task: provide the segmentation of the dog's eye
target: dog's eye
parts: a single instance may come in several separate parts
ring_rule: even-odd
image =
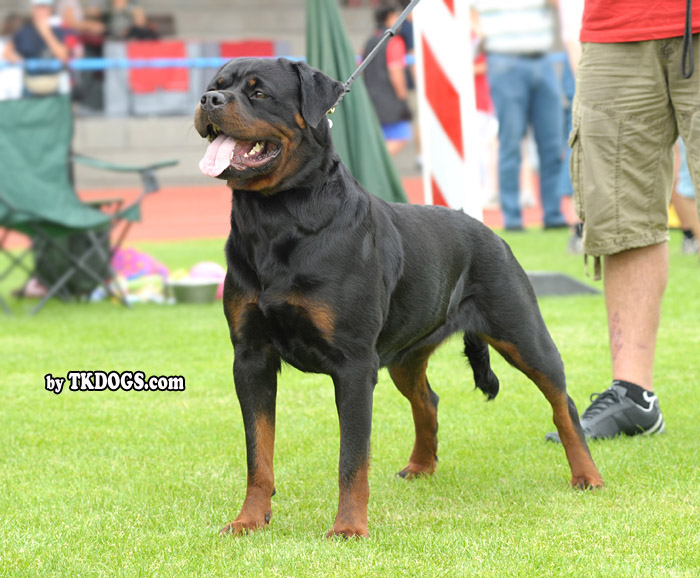
[[[252,93],[251,98],[260,99],[264,99],[268,98],[268,95],[259,90],[257,90]]]

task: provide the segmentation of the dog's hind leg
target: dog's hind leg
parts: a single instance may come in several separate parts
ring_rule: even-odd
[[[497,350],[506,360],[525,374],[538,386],[552,407],[554,422],[561,438],[572,473],[571,485],[583,488],[603,486],[603,481],[592,459],[580,424],[576,407],[566,391],[566,384],[563,364],[558,351],[541,317],[536,302],[525,305],[516,323],[507,323],[497,328],[491,327],[490,335],[479,336]]]
[[[521,371],[536,384],[552,407],[554,423],[559,433],[572,473],[571,484],[580,487],[598,487],[604,484],[590,454],[574,403],[567,394],[563,362],[544,322],[532,287],[526,274],[517,262],[506,244],[484,236],[479,247],[482,258],[472,263],[470,282],[464,285],[470,290],[461,296],[459,308],[463,329],[466,333],[465,350],[471,362],[476,363],[475,374],[477,386],[489,395],[495,393],[488,369],[488,361],[483,349],[471,336],[489,344],[512,365]]]
[[[419,475],[429,475],[435,472],[437,460],[437,433],[438,427],[437,416],[438,396],[430,387],[426,374],[428,359],[434,348],[428,348],[419,351],[400,364],[388,366],[390,375],[397,388],[410,402],[413,415],[415,430],[415,443],[407,466],[398,472],[399,476],[410,479]]]

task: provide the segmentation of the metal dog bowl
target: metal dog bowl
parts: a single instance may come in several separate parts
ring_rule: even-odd
[[[219,282],[210,280],[194,279],[185,278],[176,281],[172,281],[168,284],[177,303],[212,303],[215,299]]]

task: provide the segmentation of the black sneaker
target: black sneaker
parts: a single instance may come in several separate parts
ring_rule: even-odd
[[[581,424],[587,439],[599,439],[612,438],[622,434],[630,436],[635,435],[646,435],[663,433],[665,429],[664,419],[659,407],[658,397],[646,390],[642,393],[646,406],[640,405],[633,401],[628,395],[628,391],[624,386],[614,383],[611,387],[602,393],[591,395],[591,404],[584,412],[581,417]],[[546,440],[560,443],[558,432],[552,432],[545,435]]]
[[[684,254],[690,254],[690,255],[698,253],[698,240],[694,237],[690,238],[684,238],[682,242],[682,246],[681,251]]]
[[[681,252],[684,254],[697,254],[699,248],[698,244],[698,240],[693,234],[692,230],[683,230],[683,238]]]
[[[569,240],[568,246],[568,250],[570,254],[576,254],[576,255],[584,253],[583,248],[582,238],[583,230],[583,223],[577,223],[573,228],[572,233]]]

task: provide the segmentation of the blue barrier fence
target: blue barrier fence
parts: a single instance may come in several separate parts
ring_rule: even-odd
[[[156,68],[218,68],[230,60],[229,58],[217,57],[200,57],[196,58],[164,58],[142,59],[117,59],[95,58],[71,59],[65,67],[60,61],[53,59],[32,59],[17,63],[0,60],[0,68],[22,67],[29,71],[36,70],[60,70],[66,67],[73,70],[95,71],[113,69]],[[302,58],[289,56],[289,60],[303,60]]]
[[[193,58],[114,59],[106,58],[86,58],[70,60],[66,66],[56,59],[32,59],[17,63],[0,60],[0,69],[7,68],[22,67],[29,71],[36,70],[60,70],[66,67],[71,70],[82,71],[96,71],[114,69],[170,68],[188,68],[192,69],[207,68],[219,68],[232,59],[221,57],[199,57]],[[407,55],[405,64],[410,65],[415,64],[415,56]],[[306,57],[294,56],[284,56],[290,60],[305,61]],[[263,58],[278,58],[276,56]],[[357,56],[358,63],[361,58]]]

